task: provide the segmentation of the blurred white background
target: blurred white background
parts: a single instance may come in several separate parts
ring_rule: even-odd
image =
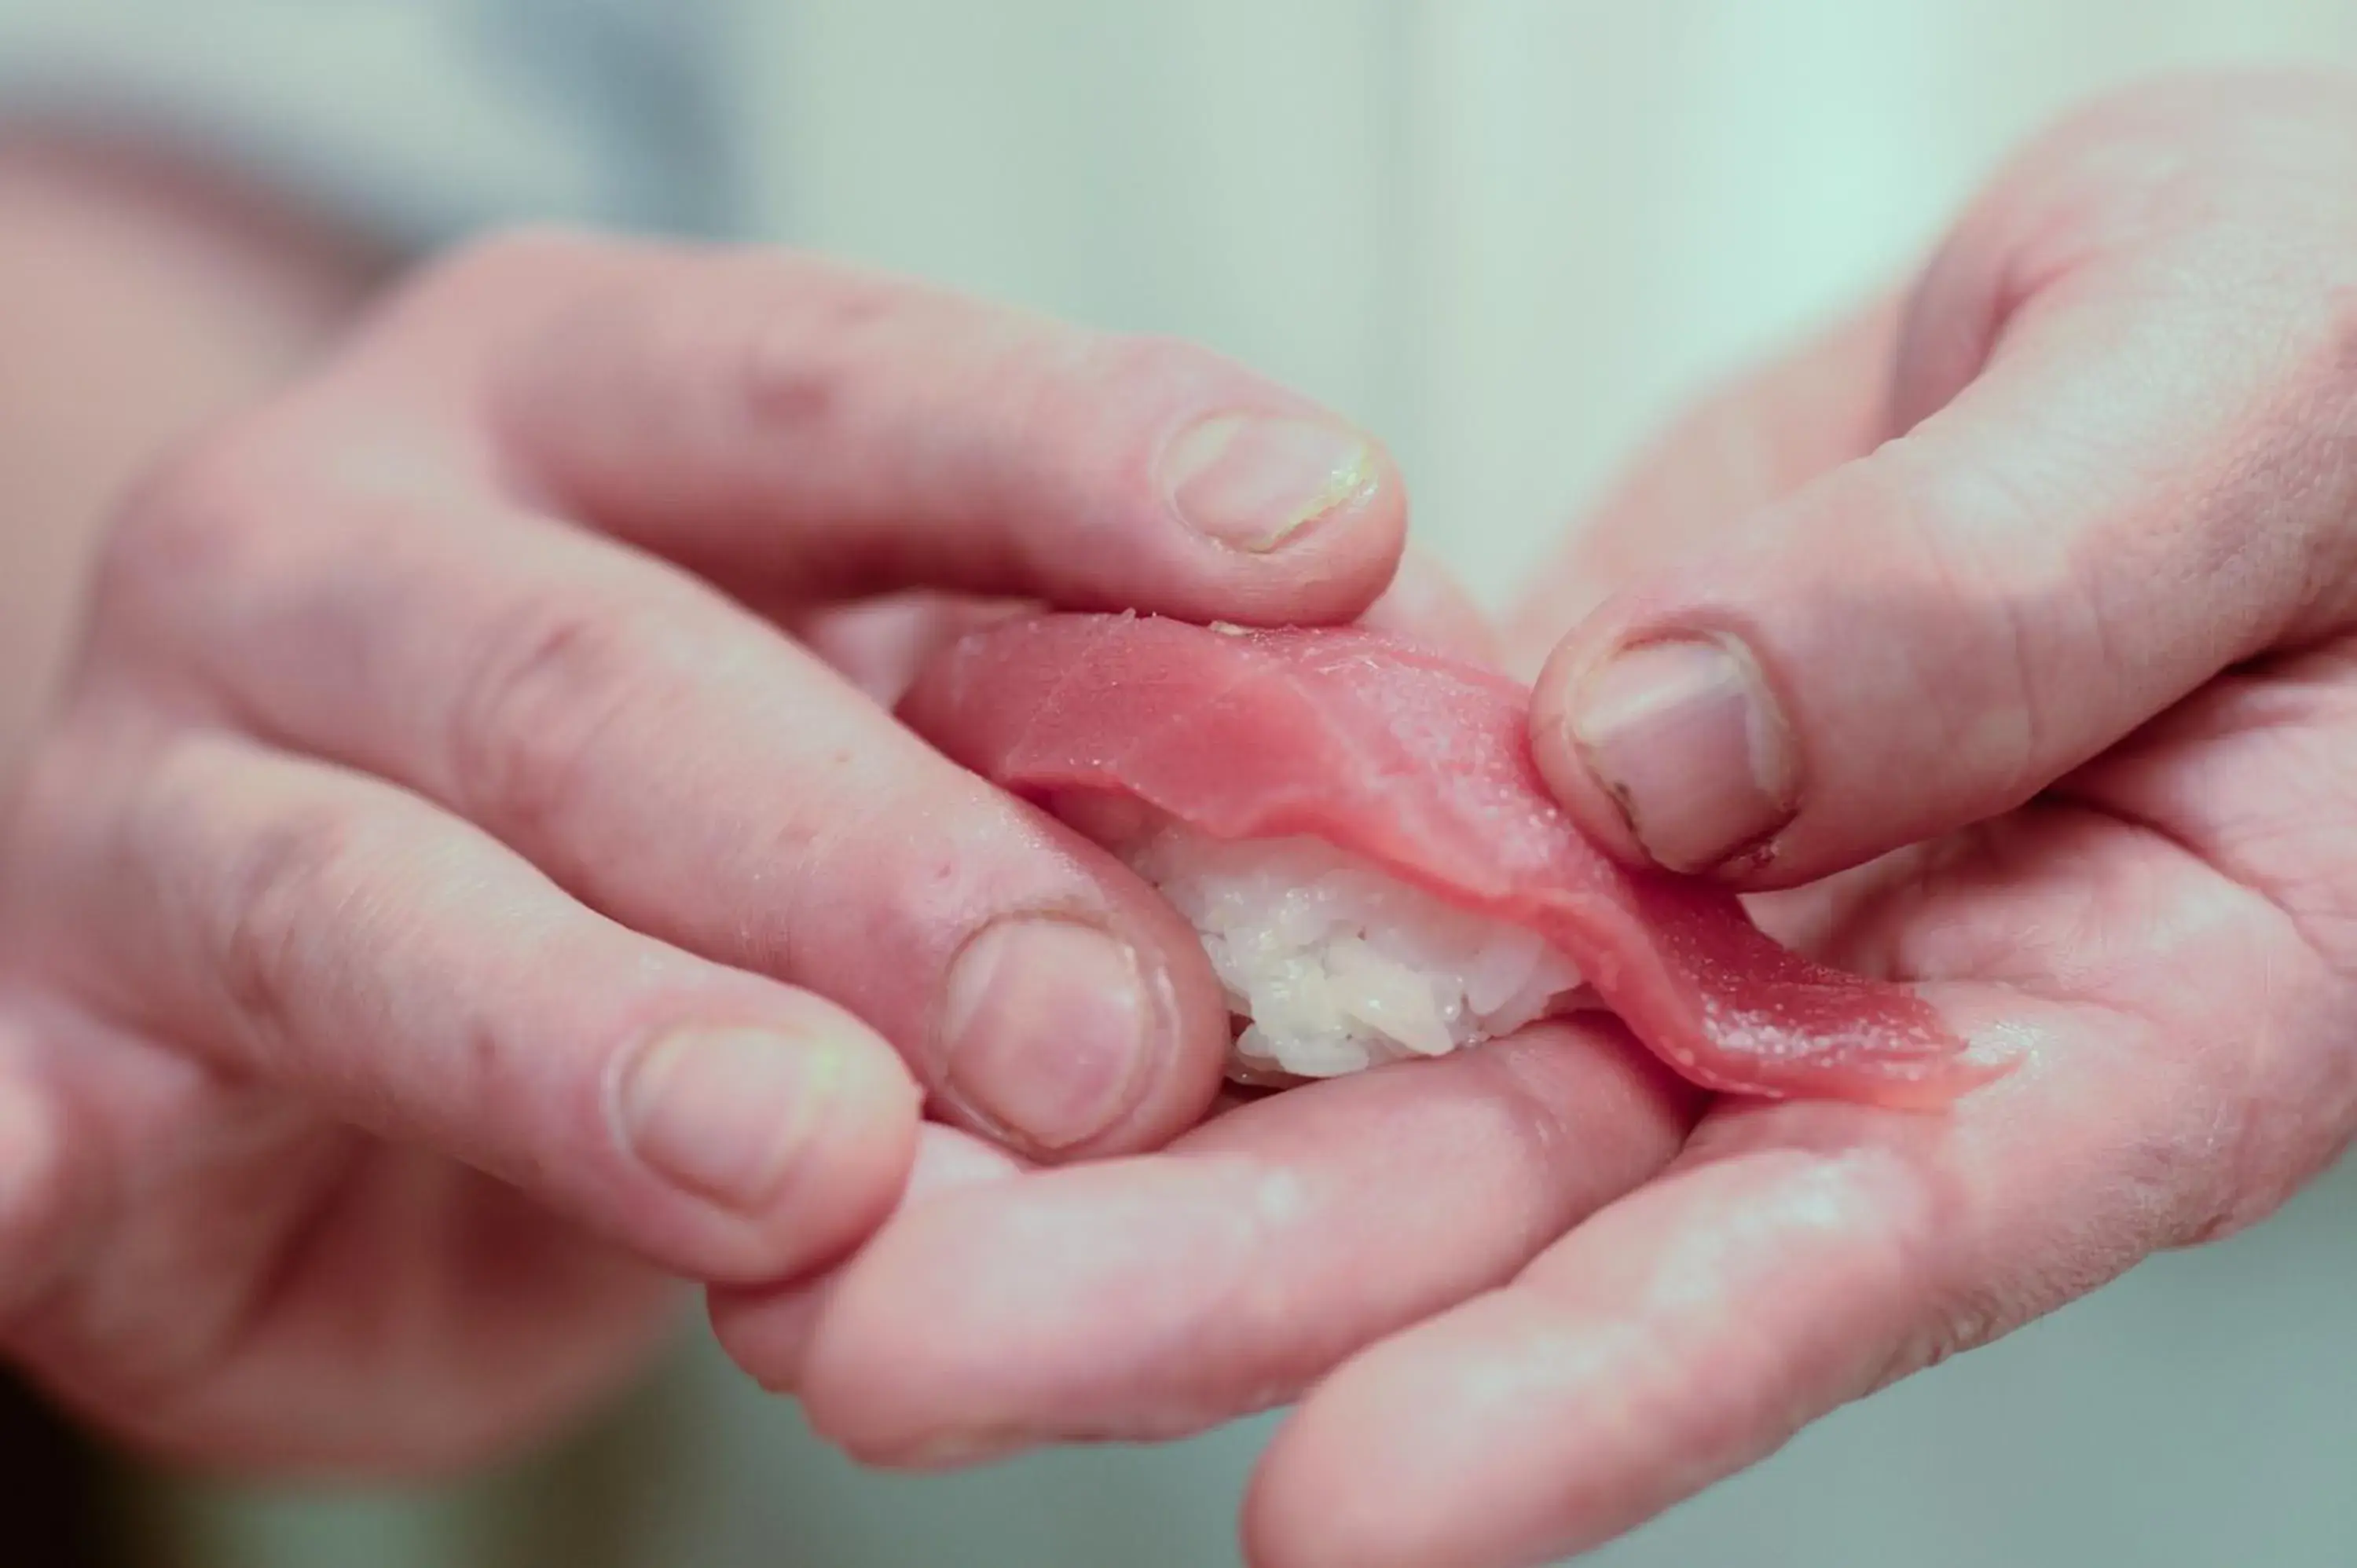
[[[1387,436],[1408,471],[1425,538],[1494,603],[1646,432],[1713,379],[1904,274],[1997,160],[2040,124],[2104,86],[2167,69],[2253,59],[2357,60],[2357,5],[2338,0],[743,0],[704,17],[757,231],[1104,325],[1199,338],[1322,397]],[[2259,1233],[2204,1254],[2164,1260],[2078,1309],[1831,1421],[1768,1466],[1597,1557],[1611,1568],[2344,1568],[2357,1561],[2357,1354],[2348,1331],[2357,1253],[2345,1179]],[[237,1565],[561,1563],[566,1568],[723,1568],[756,1564],[1192,1568],[1233,1561],[1230,1522],[1260,1423],[1165,1452],[1055,1455],[946,1482],[856,1477],[700,1349],[627,1421],[522,1476],[429,1498],[296,1498],[259,1492],[177,1492],[163,1513],[181,1559]]]
[[[1702,385],[1907,273],[1996,163],[2043,124],[2104,88],[2160,71],[2244,60],[2357,61],[2357,5],[2331,0],[1222,0],[1103,5],[1079,0],[805,0],[740,8],[742,91],[762,222],[770,232],[1101,323],[1179,333],[1229,350],[1370,422],[1402,455],[1425,532],[1492,598],[1638,440]]]

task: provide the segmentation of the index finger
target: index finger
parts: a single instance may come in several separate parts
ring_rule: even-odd
[[[759,596],[837,597],[911,585],[1042,598],[1070,607],[1147,609],[1197,619],[1313,623],[1351,618],[1380,596],[1396,569],[1405,526],[1404,486],[1382,444],[1344,419],[1216,354],[1173,339],[1093,331],[773,248],[710,249],[537,237],[489,250],[451,280],[454,317],[474,308],[523,314],[528,324],[475,372],[503,470],[544,504]]]

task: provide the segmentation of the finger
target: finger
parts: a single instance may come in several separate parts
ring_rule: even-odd
[[[1785,1160],[1728,1162],[1643,1190],[1592,1219],[1513,1283],[1400,1335],[1335,1373],[1278,1434],[1248,1498],[1245,1532],[1255,1568],[1514,1568],[1555,1560],[1607,1540],[1773,1448],[1796,1422],[1869,1389],[1925,1296],[1914,1255],[1924,1242],[1915,1175],[1901,1159],[1832,1161],[1797,1151]]]
[[[1706,397],[1643,449],[1599,501],[1577,520],[1506,618],[1505,643],[1514,673],[1536,677],[1553,646],[1622,587],[1682,556],[1709,548],[1746,518],[1839,465],[1867,455],[1887,436],[1890,416],[1889,379],[1902,318],[1895,297],[1847,317]]]
[[[774,1392],[792,1392],[800,1384],[811,1339],[834,1307],[844,1281],[859,1264],[856,1255],[825,1273],[786,1290],[716,1288],[707,1294],[713,1325],[735,1359]],[[888,1225],[956,1190],[1008,1181],[1025,1175],[1029,1167],[994,1144],[942,1124],[929,1122],[920,1129],[913,1166]]]
[[[886,596],[788,617],[783,622],[795,638],[879,705],[889,709],[899,702],[926,661],[959,638],[1007,616],[1024,613],[1029,607],[1019,601],[985,601],[921,591]]]
[[[897,703],[926,660],[963,634],[1035,607],[1020,601],[975,599],[920,590],[786,617],[783,622],[802,643],[883,706]],[[1359,619],[1359,624],[1476,661],[1494,664],[1498,660],[1497,639],[1486,615],[1440,564],[1425,552],[1410,549],[1391,585]]]
[[[277,503],[340,508],[339,531],[248,530],[242,551],[150,590],[158,623],[179,628],[167,657],[205,670],[259,728],[432,796],[514,848],[588,904],[630,927],[725,964],[773,975],[837,1001],[894,1041],[943,1111],[1029,1151],[1062,1155],[1154,1144],[1197,1120],[1218,1083],[1230,1036],[1224,1003],[1196,936],[1159,897],[1100,849],[940,757],[823,663],[737,605],[609,540],[522,516],[473,516],[434,497],[361,498],[277,481]],[[148,555],[185,561],[190,550],[167,543]]]
[[[917,585],[1049,598],[1068,607],[1146,608],[1206,620],[1311,621],[1348,619],[1380,594],[1396,564],[1405,520],[1402,481],[1379,443],[1333,415],[1225,360],[1176,341],[1104,336],[821,261],[771,251],[704,251],[540,240],[496,262],[528,295],[565,279],[566,294],[489,374],[490,414],[522,480],[574,514],[722,579],[815,596]]]
[[[791,1381],[818,1429],[866,1459],[933,1465],[1057,1438],[1171,1436],[1261,1408],[1295,1391],[1365,1342],[1501,1280],[1565,1225],[1659,1169],[1681,1142],[1695,1100],[1616,1028],[1554,1025],[1460,1057],[1315,1085],[1234,1110],[1161,1154],[968,1188],[908,1208],[841,1274],[818,1320],[784,1347],[800,1354],[799,1367],[769,1367],[765,1303],[742,1294],[716,1314],[725,1344],[759,1376]]]
[[[2353,538],[2341,525],[2357,483],[2331,435],[2357,406],[2330,293],[2269,278],[2273,262],[2212,251],[2081,268],[1998,317],[2011,255],[1967,252],[1933,271],[1894,370],[1901,410],[1937,408],[1902,437],[1821,478],[1711,544],[1623,586],[1556,650],[1539,683],[1533,739],[1542,769],[1585,824],[1627,855],[1762,886],[1801,883],[2016,806],[2233,663],[2342,614]]]
[[[61,983],[125,1026],[194,1048],[225,1071],[285,1086],[308,1103],[389,1139],[423,1144],[502,1177],[671,1268],[706,1278],[774,1279],[832,1259],[883,1219],[907,1175],[917,1124],[915,1088],[889,1046],[834,1005],[774,982],[725,969],[637,935],[582,908],[509,852],[394,788],[223,737],[194,736],[79,775],[133,779],[121,798],[45,811],[53,839],[13,897],[44,911]]]
[[[2247,892],[2180,901],[2187,857],[2152,838],[2126,863],[2109,852],[2136,832],[2058,812],[2016,848],[2026,864],[2055,866],[2058,889],[1962,875],[1923,916],[1925,950],[1988,958],[2104,929],[2097,906],[2201,908],[2144,954],[2191,977],[2154,987],[2147,967],[2127,1004],[2095,999],[2124,973],[2114,953],[2093,952],[2086,999],[2046,1004],[1993,985],[1945,983],[1926,988],[1968,1036],[2002,1033],[2020,1067],[1939,1117],[1899,1116],[1824,1103],[1758,1104],[1714,1112],[1668,1175],[1607,1208],[1544,1253],[1515,1283],[1385,1342],[1330,1376],[1280,1432],[1254,1484],[1246,1526],[1258,1568],[1494,1568],[1547,1561],[1593,1546],[1771,1452],[1806,1423],[1899,1377],[1994,1337],[2111,1279],[2155,1250],[2212,1237],[2263,1213],[2329,1155],[2353,1094],[2345,1061],[2290,1046],[2345,1012],[2347,983],[2289,935],[2284,917]],[[2086,886],[2089,854],[2115,873],[2105,889]]]

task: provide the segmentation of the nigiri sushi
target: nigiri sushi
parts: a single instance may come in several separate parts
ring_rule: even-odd
[[[1917,993],[1832,970],[1781,947],[1753,925],[1734,896],[1710,883],[1626,870],[1592,846],[1547,793],[1527,750],[1527,690],[1505,675],[1366,630],[1209,628],[1150,616],[1054,614],[1005,622],[960,639],[922,670],[899,708],[904,721],[957,762],[1046,808],[1124,858],[1195,925],[1238,1021],[1231,1075],[1262,1082],[1322,1077],[1470,1047],[1555,1013],[1608,1007],[1674,1069],[1705,1088],[1744,1095],[1835,1097],[1897,1106],[1936,1106],[1991,1075]]]

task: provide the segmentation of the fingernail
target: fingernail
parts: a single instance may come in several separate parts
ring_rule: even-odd
[[[961,1105],[1004,1132],[1047,1152],[1075,1146],[1110,1129],[1136,1104],[1147,1079],[1146,1069],[1160,1044],[1141,965],[1133,950],[1099,929],[1060,918],[1022,917],[996,923],[972,939],[952,967],[942,1013],[948,1089]]]
[[[1163,480],[1179,513],[1192,529],[1222,543],[1253,553],[1273,551],[1305,526],[1372,491],[1381,478],[1375,449],[1364,436],[1337,425],[1308,420],[1231,414],[1215,416],[1195,425],[1174,439],[1163,457]]]
[[[1716,867],[1777,832],[1796,814],[1797,770],[1792,736],[1748,650],[1730,639],[1694,639],[1643,644],[1622,650],[1591,673],[1576,693],[1569,724],[1570,738],[1596,779],[1617,800],[1634,835],[1655,863],[1676,872],[1699,872]]]
[[[748,1029],[686,1030],[661,1041],[635,1062],[622,1086],[619,1109],[626,1138],[639,1159],[670,1181],[738,1209],[754,1210],[776,1196],[796,1157],[819,1128],[845,1075],[847,1047]]]

